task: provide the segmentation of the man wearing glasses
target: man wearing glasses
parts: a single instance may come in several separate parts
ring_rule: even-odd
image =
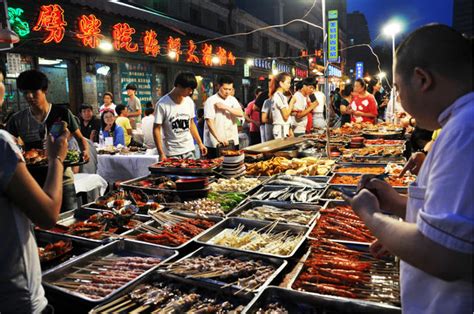
[[[191,97],[190,97],[197,86],[197,82],[193,73],[189,72],[181,72],[176,76],[173,89],[159,100],[155,107],[155,119],[153,131],[154,140],[161,160],[170,157],[187,159],[190,158],[196,158],[193,138],[197,143],[203,156],[207,154],[207,149],[203,144],[194,121],[195,115],[195,104]]]

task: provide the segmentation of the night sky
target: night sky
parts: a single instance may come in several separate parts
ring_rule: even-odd
[[[402,32],[406,34],[412,31],[418,27],[425,24],[435,22],[452,25],[453,0],[347,0],[347,12],[350,13],[357,10],[365,14],[371,35],[371,41],[375,39],[381,34],[383,26],[386,22],[395,17],[399,18],[403,21],[405,28]],[[386,40],[381,35],[376,42],[380,44],[380,40]]]

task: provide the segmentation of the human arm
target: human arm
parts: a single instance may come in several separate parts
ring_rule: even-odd
[[[242,108],[241,109],[240,105],[236,106],[229,106],[219,102],[215,104],[215,108],[229,113],[233,116],[236,117],[242,117],[244,116]]]
[[[47,141],[48,169],[46,180],[42,189],[29,172],[24,162],[19,161],[16,166],[13,174],[6,188],[5,192],[8,198],[35,224],[43,228],[47,229],[54,226],[58,218],[62,201],[62,178],[64,169],[63,162],[67,153],[67,138],[70,132],[66,130],[64,133],[55,140],[50,136]]]
[[[423,234],[418,228],[417,224],[396,220],[380,212],[379,204],[376,197],[366,189],[362,189],[354,198],[349,200],[353,209],[361,218],[370,230],[383,246],[390,252],[409,264],[445,281],[465,280],[471,282],[472,280],[472,254],[464,253],[456,251],[435,242]]]
[[[297,119],[301,119],[303,118],[311,112],[318,106],[318,102],[316,101],[311,103],[310,104],[310,105],[302,111],[297,112],[296,117]]]
[[[403,177],[407,171],[409,171],[416,176],[419,172],[424,161],[426,156],[425,153],[421,152],[416,152],[411,155],[411,156],[400,173],[398,177]]]
[[[131,136],[132,134],[132,127],[129,119],[126,119],[124,124],[125,128],[125,130],[127,133],[127,134]]]
[[[214,138],[220,143],[224,146],[226,146],[228,145],[228,141],[225,139],[221,139],[219,135],[217,133],[214,125],[214,121],[215,120],[206,118],[206,122],[208,126],[209,131]]]
[[[142,111],[140,107],[137,111],[132,111],[128,113],[128,116],[134,118],[134,117],[138,117],[142,115]]]
[[[203,156],[207,155],[207,149],[204,145],[201,138],[200,138],[198,130],[193,118],[191,118],[190,121],[190,130],[191,134],[197,143]]]
[[[164,152],[161,133],[162,125],[160,124],[155,123],[153,129],[153,135],[154,141],[158,151],[160,158],[160,160],[166,159],[166,156]]]
[[[86,139],[82,134],[80,130],[81,129],[77,129],[72,133],[75,138],[80,146],[82,150],[83,154],[84,161],[88,162],[90,157],[90,153],[89,146]]]

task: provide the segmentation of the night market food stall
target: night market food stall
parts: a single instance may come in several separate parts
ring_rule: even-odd
[[[62,213],[57,225],[49,230],[35,229],[43,271],[43,281],[49,302],[59,311],[73,306],[79,310],[95,313],[124,312],[226,312],[230,311],[251,313],[327,311],[340,313],[359,312],[387,313],[400,312],[399,261],[391,255],[378,259],[369,254],[369,245],[375,239],[361,220],[342,199],[342,194],[353,194],[361,174],[372,174],[385,180],[405,194],[407,186],[414,178],[411,174],[398,178],[404,160],[402,156],[405,144],[402,130],[397,130],[397,136],[384,137],[388,126],[367,130],[363,125],[354,125],[350,133],[347,127],[331,130],[330,138],[331,152],[340,152],[340,158],[325,157],[326,137],[320,134],[313,134],[279,149],[296,152],[296,157],[280,157],[276,148],[261,154],[252,147],[245,151],[223,152],[223,157],[212,160],[182,160],[170,159],[149,165],[150,174],[122,182],[121,187],[74,211]],[[245,167],[245,172],[234,176],[222,175],[223,164]],[[351,138],[363,136],[356,148],[351,148]],[[305,157],[303,150],[317,150],[316,157]]]

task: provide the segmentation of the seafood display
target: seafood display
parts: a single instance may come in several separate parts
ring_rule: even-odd
[[[324,175],[328,173],[335,162],[332,160],[321,159],[313,157],[309,157],[288,159],[284,157],[276,157],[269,160],[245,165],[247,168],[247,175],[262,176],[270,176],[284,172],[290,175],[301,175],[305,176]]]
[[[399,146],[369,146],[364,148],[352,149],[348,149],[340,148],[344,156],[380,156],[384,157],[393,156],[401,156],[403,153],[403,148]]]
[[[139,313],[143,312],[150,313],[241,313],[244,307],[238,300],[220,295],[213,291],[201,288],[191,287],[183,283],[173,282],[160,278],[154,282],[138,285],[130,292],[122,297],[94,309],[91,313]]]
[[[129,211],[121,213],[115,212],[99,212],[90,216],[86,219],[82,221],[78,221],[68,226],[62,225],[61,222],[57,223],[50,231],[55,233],[59,233],[71,235],[88,238],[90,239],[101,240],[120,234],[137,227],[143,223],[139,220],[133,219],[134,213]]]
[[[286,186],[301,187],[305,187],[317,189],[321,189],[325,188],[326,184],[322,183],[306,178],[290,175],[278,175],[271,179],[265,184],[268,185],[279,185]]]
[[[318,214],[318,210],[304,210],[292,208],[280,208],[275,206],[265,205],[258,206],[248,209],[244,210],[238,214],[238,217],[261,220],[280,221],[286,223],[293,223],[303,225],[308,225],[315,217]]]
[[[172,204],[174,206],[173,209],[182,211],[186,211],[195,213],[199,216],[206,216],[210,215],[219,216],[225,216],[224,210],[220,203],[211,199],[203,198],[198,200],[190,201],[186,201],[182,203],[178,203]]]
[[[376,175],[385,173],[386,169],[382,166],[373,167],[363,166],[342,166],[334,169],[333,172],[338,173],[347,173],[368,174],[376,174]]]
[[[372,257],[367,253],[362,251],[352,249],[346,246],[323,238],[319,238],[311,243],[310,252],[301,271],[292,286],[292,288],[305,291],[354,299],[360,299],[386,303],[396,306],[400,306],[400,300],[398,266],[394,260],[379,260]]]
[[[244,193],[249,191],[257,186],[262,182],[257,178],[253,178],[239,177],[241,178],[219,179],[215,182],[211,183],[210,186],[212,192],[233,192]]]
[[[269,265],[261,260],[257,260],[241,258],[232,258],[221,255],[209,255],[207,256],[194,256],[183,259],[168,266],[167,271],[187,278],[202,279],[212,279],[226,286],[232,285],[239,286],[239,291],[250,290],[248,291],[256,290],[262,286],[273,275],[276,270],[275,266]]]
[[[141,225],[135,230],[126,236],[127,238],[140,241],[171,247],[177,247],[186,243],[190,240],[215,224],[213,221],[204,219],[196,219],[186,218],[174,215],[161,213],[157,213],[152,216],[155,221],[155,225],[143,224]]]
[[[295,187],[277,188],[278,189],[265,190],[269,187],[265,187],[251,197],[258,200],[265,200],[287,202],[297,202],[308,203],[315,202],[319,200],[320,189]]]
[[[73,250],[73,246],[71,240],[59,240],[59,241],[52,243],[47,244],[45,247],[38,246],[38,252],[41,263],[49,263],[55,260],[64,258]]]
[[[246,226],[240,225],[236,228],[227,228],[223,230],[217,235],[211,239],[208,243],[216,245],[261,253],[276,255],[290,255],[297,247],[304,238],[304,233],[295,234],[290,232],[287,230],[276,233],[272,232],[277,225],[277,220],[275,222],[257,230],[254,229],[246,230]]]
[[[370,243],[374,241],[375,239],[363,222],[353,211],[349,205],[338,205],[320,209],[321,216],[316,225],[310,233],[310,237],[316,238],[323,237],[331,239],[343,240]]]
[[[342,196],[343,194],[343,192],[339,189],[329,186],[328,188],[322,196],[321,199],[338,200],[344,201],[342,200],[344,200]],[[355,190],[351,190],[351,192],[355,192]]]
[[[48,282],[48,284],[62,288],[84,296],[90,299],[100,299],[112,294],[116,290],[120,288],[142,274],[158,265],[162,259],[151,257],[125,256],[120,256],[110,255],[90,262],[82,267],[78,267],[73,271],[64,275],[62,279],[54,281]]]
[[[271,303],[267,305],[263,308],[259,308],[256,312],[256,314],[273,314],[277,313],[282,314],[286,314],[290,313],[290,311],[282,305],[277,302],[273,303]]]

